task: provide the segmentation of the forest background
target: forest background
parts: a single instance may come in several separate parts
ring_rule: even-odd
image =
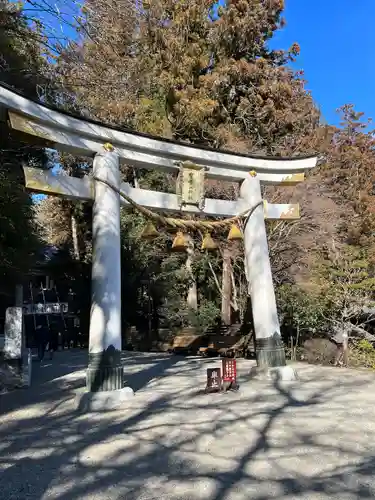
[[[293,156],[318,153],[320,164],[299,187],[263,189],[268,201],[300,202],[303,217],[297,222],[273,222],[267,224],[272,269],[284,339],[288,343],[309,343],[312,360],[324,359],[328,338],[346,330],[352,339],[353,363],[375,367],[373,326],[375,278],[374,236],[374,139],[370,121],[351,104],[342,103],[339,126],[325,121],[298,66],[299,46],[295,41],[288,50],[278,50],[273,41],[286,24],[283,0],[232,0],[222,4],[208,0],[107,0],[87,0],[84,4],[72,3],[61,9],[47,0],[36,0],[23,3],[0,0],[0,80],[34,98],[84,116],[122,127],[190,143],[250,154]],[[146,221],[136,212],[125,208],[121,213],[122,249],[123,325],[145,330],[151,298],[153,330],[162,327],[175,330],[189,324],[202,332],[216,323],[248,322],[249,303],[241,244],[229,244],[225,234],[219,235],[220,250],[214,254],[200,251],[200,238],[194,237],[194,251],[188,255],[169,252],[174,235],[163,233],[151,244],[139,238]],[[91,206],[55,198],[32,198],[23,187],[22,165],[62,170],[70,175],[82,177],[91,168],[90,160],[60,153],[31,144],[0,121],[0,253],[1,293],[6,303],[16,285],[34,267],[47,244],[58,249],[49,265],[55,278],[74,288],[85,313],[82,324],[87,326],[90,296],[91,234]],[[174,192],[176,178],[159,172],[122,167],[122,179],[143,188]],[[206,196],[233,200],[238,194],[238,184],[206,181]],[[325,339],[311,347],[311,339]]]

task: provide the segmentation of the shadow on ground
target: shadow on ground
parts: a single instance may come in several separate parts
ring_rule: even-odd
[[[298,499],[357,499],[374,498],[374,459],[372,447],[375,437],[375,424],[372,417],[375,400],[375,378],[369,374],[321,367],[308,368],[302,381],[287,386],[276,383],[255,381],[243,382],[239,392],[222,395],[197,395],[197,389],[205,383],[205,368],[218,362],[154,354],[141,355],[134,353],[124,355],[127,384],[137,390],[136,397],[125,409],[103,414],[77,414],[73,409],[72,399],[77,389],[84,384],[85,353],[60,353],[52,366],[41,367],[32,390],[9,394],[1,398],[0,457],[0,499],[76,500],[80,499],[169,500],[235,500]],[[251,362],[240,361],[240,372],[244,381]]]

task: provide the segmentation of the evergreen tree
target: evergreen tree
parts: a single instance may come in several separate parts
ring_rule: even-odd
[[[47,166],[47,157],[43,149],[26,143],[24,136],[9,129],[5,121],[0,121],[0,260],[1,292],[13,294],[13,284],[27,273],[35,260],[36,254],[39,248],[39,240],[35,224],[32,200],[29,194],[25,192],[22,165],[41,167]],[[16,3],[0,0],[0,80],[20,90],[33,99],[38,96],[38,89],[43,84],[42,69],[44,62],[40,55],[38,44],[33,32],[28,26]]]
[[[319,113],[304,85],[300,73],[294,73],[285,65],[298,54],[299,48],[295,44],[288,52],[269,50],[268,42],[275,31],[283,26],[282,2],[245,1],[229,2],[217,11],[213,1],[183,1],[161,0],[138,2],[130,0],[111,0],[106,3],[89,0],[82,9],[84,28],[81,41],[72,44],[58,58],[56,67],[67,101],[73,97],[82,109],[99,119],[138,130],[190,142],[252,153],[287,154],[310,150],[307,138],[319,124]],[[174,179],[156,173],[140,172],[138,178],[141,186],[154,189],[174,189]],[[212,271],[220,275],[221,256],[214,260],[211,270],[196,253],[195,273],[215,282]],[[206,190],[208,196],[231,199],[238,189],[234,186],[209,182]],[[211,302],[220,299],[220,292],[214,284],[214,291],[202,284],[204,291],[200,301],[201,305],[209,296]],[[235,266],[237,282],[242,284],[244,278],[242,266]],[[132,180],[132,172],[129,168],[124,177]]]
[[[250,0],[230,1],[214,15],[215,2],[196,0],[176,2],[172,0],[158,0],[143,3],[138,9],[132,1],[112,0],[110,4],[91,0],[85,6],[86,26],[89,36],[84,39],[82,46],[72,46],[60,59],[60,72],[62,80],[94,115],[115,123],[192,142],[250,152],[276,154],[300,151],[300,142],[319,125],[319,113],[304,85],[300,72],[293,72],[285,65],[299,53],[299,46],[295,43],[288,52],[269,50],[268,43],[274,32],[285,24],[282,18],[283,2],[279,0]]]

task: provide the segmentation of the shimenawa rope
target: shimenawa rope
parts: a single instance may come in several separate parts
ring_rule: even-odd
[[[242,219],[246,217],[245,226],[251,216],[257,207],[263,204],[263,200],[254,205],[253,207],[243,212],[236,216],[218,221],[204,221],[180,219],[169,217],[165,217],[150,210],[137,203],[130,197],[111,183],[92,174],[92,179],[106,185],[118,194],[143,215],[147,218],[152,220],[162,225],[185,230],[197,230],[201,229],[205,231],[213,231],[217,229],[222,229],[229,225],[237,223]]]

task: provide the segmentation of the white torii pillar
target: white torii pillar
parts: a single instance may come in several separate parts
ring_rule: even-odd
[[[247,209],[259,204],[247,220],[244,231],[245,263],[254,324],[256,354],[258,369],[265,370],[286,366],[285,354],[281,337],[270,262],[264,214],[264,208],[262,202],[261,188],[259,179],[254,172],[254,176],[249,174],[241,185],[240,195]]]
[[[204,167],[207,178],[242,182],[241,199],[234,201],[206,199],[202,211],[197,207],[183,207],[182,211],[209,216],[232,217],[261,201],[260,183],[289,185],[304,181],[304,171],[316,167],[317,156],[294,158],[262,158],[197,147],[197,146],[165,141],[160,138],[108,127],[103,123],[87,121],[41,103],[32,101],[9,87],[0,83],[0,108],[5,108],[11,128],[46,140],[46,146],[82,156],[92,157],[95,153],[94,175],[109,182],[119,188],[119,159],[136,168],[160,169],[172,172],[179,172],[181,162],[189,162]],[[121,339],[120,256],[119,195],[101,182],[95,181],[93,224],[93,265],[92,302],[89,349],[90,360],[87,375],[87,384],[90,391],[114,390],[122,387],[122,370],[120,361]],[[247,222],[245,233],[245,254],[256,336],[257,356],[259,366],[267,368],[285,366],[285,357],[282,347],[269,259],[264,217],[275,220],[299,218],[298,206],[290,204],[277,205],[269,204],[265,214],[259,205]],[[32,191],[81,200],[93,200],[92,183],[89,178],[80,179],[54,175],[50,172],[25,168],[26,186]],[[134,201],[153,210],[177,212],[181,210],[180,196],[134,188],[123,182],[122,188]],[[116,153],[109,151],[103,152],[103,143],[113,142]],[[252,178],[247,172],[250,168],[258,169],[258,175]]]
[[[94,181],[94,195],[92,233],[92,299],[90,321],[89,346],[89,363],[87,371],[87,388],[88,392],[110,391],[123,388],[123,370],[121,362],[121,252],[120,229],[120,195],[100,181]],[[93,173],[95,177],[109,182],[119,189],[120,183],[119,156],[115,153],[110,151],[95,154],[93,165]]]

